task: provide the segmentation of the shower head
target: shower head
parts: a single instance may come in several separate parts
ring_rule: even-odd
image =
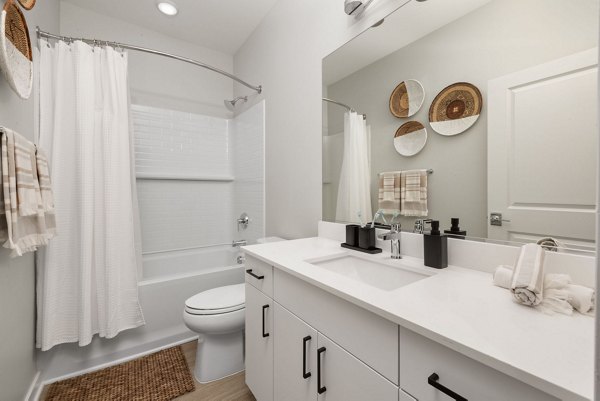
[[[248,98],[248,96],[239,96],[232,100],[225,100],[224,103],[225,105],[228,109],[233,111],[236,105],[236,103],[240,101],[247,102]]]

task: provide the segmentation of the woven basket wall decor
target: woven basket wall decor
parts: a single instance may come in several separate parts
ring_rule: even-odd
[[[481,112],[483,102],[481,93],[478,88],[469,83],[463,82],[459,82],[448,86],[441,91],[436,97],[432,103],[429,112],[429,120],[432,128],[441,135],[450,136],[459,134],[470,128],[477,120]]]
[[[36,2],[36,0],[18,0],[22,7],[26,9],[26,10],[30,10],[35,6]]]
[[[427,141],[427,130],[419,121],[409,121],[399,127],[394,136],[394,147],[398,153],[404,156],[413,156],[419,153],[424,147]]]
[[[11,87],[21,98],[26,99],[30,97],[33,81],[33,63],[29,31],[23,14],[18,5],[12,0],[7,0],[3,8],[0,21],[0,66],[6,79]]]
[[[390,96],[389,104],[390,112],[395,116],[399,118],[403,118],[412,116],[418,112],[422,105],[424,100],[425,94],[424,88],[419,81],[411,79],[399,83]]]

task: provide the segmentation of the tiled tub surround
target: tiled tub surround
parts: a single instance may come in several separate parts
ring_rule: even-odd
[[[513,302],[508,291],[492,285],[491,272],[497,264],[513,264],[520,248],[458,240],[449,240],[449,268],[439,271],[422,265],[422,239],[420,235],[403,233],[402,253],[405,259],[397,262],[411,265],[434,275],[392,291],[381,290],[321,268],[305,261],[345,253],[340,244],[344,239],[344,225],[320,222],[319,237],[290,241],[283,243],[257,245],[246,247],[246,254],[274,267],[274,302],[278,303],[277,276],[298,280],[364,309],[400,326],[400,388],[411,375],[403,372],[403,365],[412,364],[416,370],[427,358],[420,360],[409,350],[403,350],[402,344],[421,344],[427,349],[439,349],[440,364],[444,353],[454,352],[468,357],[477,362],[462,362],[474,364],[480,363],[531,387],[561,400],[589,400],[593,399],[594,350],[594,319],[580,314],[550,316]],[[594,278],[594,258],[582,256],[549,253],[546,264],[547,272],[565,272],[570,274],[577,283],[592,286]],[[389,258],[389,244],[380,243],[385,252],[372,258]],[[419,373],[418,384],[422,378],[426,391],[433,391]],[[492,382],[498,387],[503,380]],[[425,346],[426,341],[433,341],[429,346]]]

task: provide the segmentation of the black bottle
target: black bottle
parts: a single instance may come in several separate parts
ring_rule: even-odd
[[[465,239],[466,234],[467,236],[467,231],[461,230],[460,231],[459,222],[459,218],[451,218],[451,228],[448,230],[444,230],[444,233],[454,238],[463,239]]]
[[[440,236],[439,221],[431,221],[431,234],[423,234],[424,238],[424,264],[427,266],[439,269],[447,267],[447,236],[441,234]]]

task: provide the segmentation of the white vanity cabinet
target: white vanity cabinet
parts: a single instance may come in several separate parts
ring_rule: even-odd
[[[273,312],[273,300],[248,283],[244,286],[246,292],[245,347],[246,382],[252,392],[259,401],[273,401],[273,353],[274,349]]]
[[[398,387],[353,356],[348,352],[277,303],[275,303],[274,399],[278,401],[362,401],[366,400],[393,401],[398,400]]]

